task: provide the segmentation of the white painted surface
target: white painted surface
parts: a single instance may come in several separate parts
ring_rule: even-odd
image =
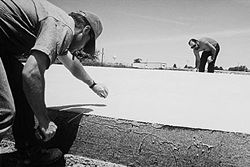
[[[104,83],[109,88],[109,96],[105,99],[100,98],[89,89],[88,86],[76,79],[62,66],[58,65],[53,65],[46,73],[46,103],[48,107],[55,106],[64,106],[66,110],[69,105],[75,105],[75,108],[82,108],[87,109],[92,114],[110,117],[119,118],[170,125],[221,130],[248,133],[250,133],[250,75],[218,74],[187,72],[176,71],[156,70],[122,69],[116,68],[94,67],[84,67],[96,82]]]

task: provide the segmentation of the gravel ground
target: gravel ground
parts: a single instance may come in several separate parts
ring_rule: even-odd
[[[74,155],[70,154],[66,154],[64,155],[66,162],[66,163],[65,167],[125,167],[122,165],[120,165],[108,162],[92,159],[84,157]],[[0,154],[7,153],[15,151],[14,144],[15,143],[7,140],[2,140],[0,144]]]

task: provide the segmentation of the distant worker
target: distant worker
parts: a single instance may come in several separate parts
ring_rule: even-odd
[[[188,43],[191,48],[192,49],[196,59],[195,64],[195,68],[200,72],[204,72],[206,63],[208,63],[208,67],[207,71],[210,73],[213,73],[214,71],[215,62],[217,58],[217,56],[220,50],[220,46],[219,46],[218,42],[213,39],[205,37],[198,40],[196,39],[190,39]],[[202,50],[202,53],[201,58],[199,52],[201,52]]]

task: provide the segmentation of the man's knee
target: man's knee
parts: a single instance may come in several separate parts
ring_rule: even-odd
[[[0,111],[0,139],[4,137],[6,133],[11,127],[14,121],[15,113],[15,111],[13,110],[10,110],[6,111]]]

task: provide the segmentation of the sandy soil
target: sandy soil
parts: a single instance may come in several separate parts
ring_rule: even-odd
[[[66,162],[65,167],[125,167],[122,165],[120,165],[108,162],[92,159],[80,156],[78,156],[70,154],[66,154],[64,155]],[[6,140],[2,140],[0,143],[0,154],[7,153],[9,153],[15,151],[14,144],[13,142]]]

